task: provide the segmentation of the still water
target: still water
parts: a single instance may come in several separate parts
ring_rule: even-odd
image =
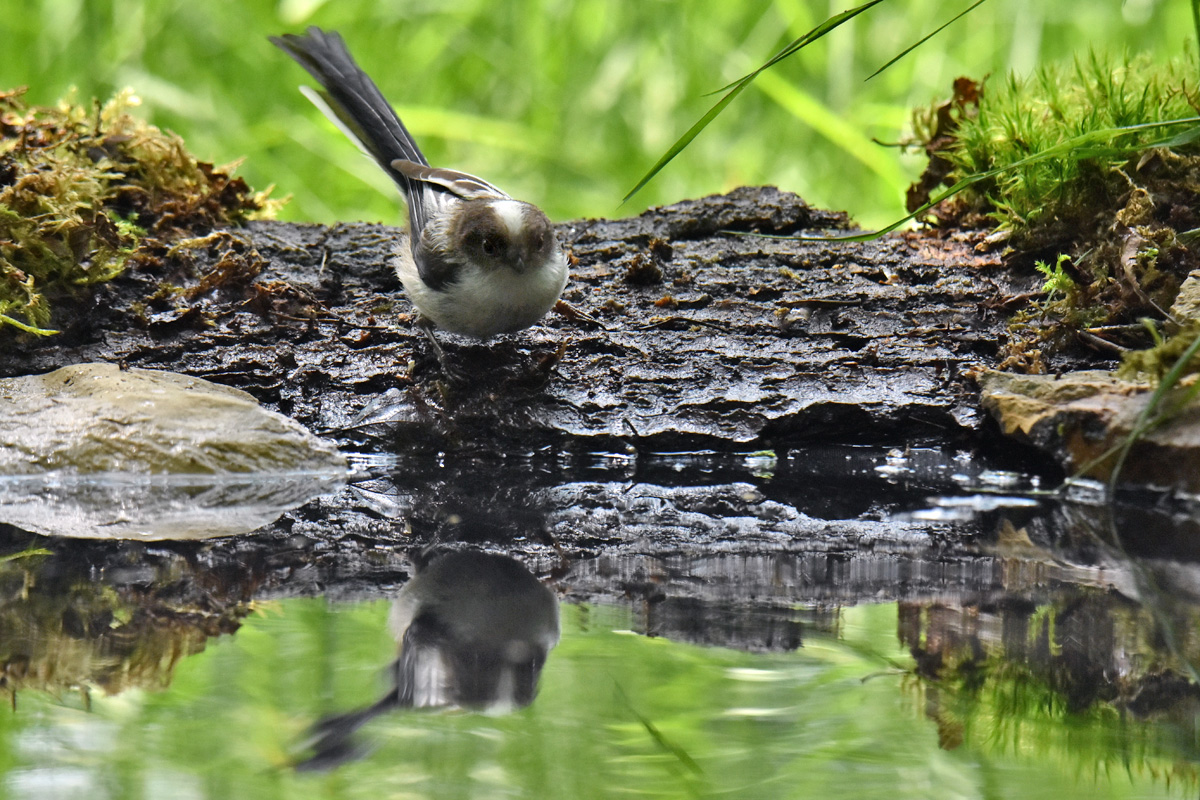
[[[12,704],[0,713],[0,796],[18,798],[693,798],[1131,798],[1200,796],[1200,700],[1194,668],[1200,661],[1194,515],[1188,505],[1102,505],[1041,498],[1035,480],[922,454],[850,454],[871,464],[868,476],[841,476],[818,488],[804,465],[776,463],[766,454],[741,459],[738,469],[687,459],[645,467],[616,481],[611,466],[537,480],[522,521],[559,539],[450,536],[470,508],[440,509],[438,531],[392,521],[394,541],[369,540],[353,515],[384,524],[381,507],[420,492],[395,475],[291,511],[271,530],[208,542],[95,542],[40,536],[0,525],[0,681]],[[358,533],[338,539],[309,533],[334,524]],[[591,530],[576,515],[584,505],[604,523]],[[691,526],[704,549],[678,544]],[[638,525],[674,531],[658,540]]]

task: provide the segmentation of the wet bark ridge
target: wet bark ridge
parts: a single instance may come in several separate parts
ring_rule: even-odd
[[[148,279],[129,275],[61,338],[24,342],[0,355],[0,374],[15,375],[91,360],[175,370],[241,388],[317,431],[339,431],[350,442],[386,437],[400,447],[526,451],[541,446],[594,449],[631,443],[656,448],[707,447],[748,450],[812,442],[943,442],[972,437],[983,423],[976,389],[967,372],[992,363],[1005,328],[1004,299],[1034,288],[1003,270],[998,256],[976,253],[969,243],[909,232],[868,243],[801,242],[749,234],[834,236],[846,228],[845,216],[814,210],[794,195],[761,186],[659,208],[629,219],[576,221],[559,226],[560,238],[578,261],[563,299],[602,324],[554,313],[532,329],[483,343],[441,334],[451,359],[472,378],[465,384],[447,381],[417,329],[389,262],[400,230],[373,224],[319,226],[256,222],[194,255],[193,283],[170,307],[133,314],[120,308]],[[231,267],[234,250],[253,261],[253,269]]]

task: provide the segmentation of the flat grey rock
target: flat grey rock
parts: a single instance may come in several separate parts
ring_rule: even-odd
[[[248,532],[320,494],[338,490],[348,475],[347,461],[332,442],[315,437],[297,423],[265,408],[244,392],[180,374],[139,369],[122,370],[115,364],[79,364],[42,375],[0,379],[0,396],[6,413],[0,418],[0,520],[42,534],[108,538],[196,538]]]

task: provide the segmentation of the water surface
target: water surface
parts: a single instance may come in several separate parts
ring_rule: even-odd
[[[952,455],[850,451],[837,456],[846,467],[833,475],[830,458],[672,456],[640,461],[613,454],[582,469],[509,464],[507,490],[470,489],[453,471],[394,471],[310,503],[257,533],[205,542],[104,542],[39,536],[0,526],[0,682],[13,704],[0,714],[0,793],[16,798],[609,798],[613,797],[880,798],[1195,797],[1200,756],[1195,515],[1186,503],[1090,503],[1039,496],[1039,479]],[[531,582],[512,574],[511,583],[556,599],[559,619],[507,598],[502,580],[487,604],[411,599],[430,558],[463,551],[511,555]],[[318,724],[364,711],[321,759]],[[446,579],[431,592],[455,599],[479,594]],[[399,685],[443,687],[409,692],[408,701],[383,702]]]

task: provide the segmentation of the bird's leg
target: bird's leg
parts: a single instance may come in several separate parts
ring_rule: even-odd
[[[444,349],[434,333],[433,323],[423,316],[419,316],[417,324],[428,340],[433,349],[443,375],[453,383],[468,383],[468,375],[462,370],[450,362]]]

